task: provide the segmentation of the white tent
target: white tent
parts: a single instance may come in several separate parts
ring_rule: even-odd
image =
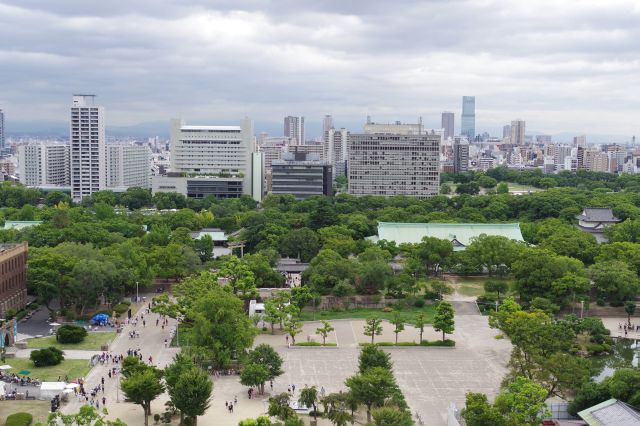
[[[5,394],[5,383],[1,381],[0,382],[0,396],[4,396]]]
[[[40,387],[40,399],[44,400],[53,398],[57,395],[62,393],[66,386],[66,382],[43,382]]]

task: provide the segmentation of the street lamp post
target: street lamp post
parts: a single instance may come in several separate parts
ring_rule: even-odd
[[[581,300],[581,313],[580,318],[583,318],[584,306],[584,300]]]
[[[140,282],[136,281],[136,303],[139,303],[139,283]]]

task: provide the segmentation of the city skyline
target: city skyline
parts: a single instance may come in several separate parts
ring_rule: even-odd
[[[546,1],[524,3],[503,1],[411,2],[364,2],[305,4],[281,0],[259,8],[256,2],[164,1],[161,8],[148,1],[128,2],[116,1],[109,6],[63,2],[1,0],[0,5],[0,34],[8,47],[0,52],[4,65],[0,82],[0,106],[5,112],[8,132],[19,123],[64,123],[68,94],[80,91],[98,92],[101,104],[107,106],[110,126],[129,126],[141,123],[163,123],[166,132],[169,118],[179,116],[198,122],[235,122],[246,115],[256,121],[256,130],[273,129],[289,114],[308,117],[308,137],[319,137],[323,115],[331,114],[340,127],[352,128],[369,114],[379,121],[413,121],[421,115],[427,127],[438,127],[441,111],[455,111],[459,118],[461,95],[476,96],[476,134],[486,131],[495,134],[515,117],[523,117],[528,128],[548,133],[635,135],[639,132],[636,118],[640,105],[634,89],[640,87],[638,31],[639,6],[633,1],[592,2]],[[467,18],[482,25],[453,26]]]

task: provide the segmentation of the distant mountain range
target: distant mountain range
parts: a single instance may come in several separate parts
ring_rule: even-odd
[[[37,137],[68,138],[69,128],[67,123],[49,122],[6,122],[6,136],[21,137]],[[163,121],[141,123],[128,126],[107,126],[107,136],[144,138],[158,136],[165,139],[169,138],[169,120]],[[632,135],[598,134],[587,134],[587,140],[589,144],[608,143],[624,143],[631,142]],[[282,123],[266,122],[256,122],[254,126],[256,134],[265,132],[272,136],[280,136],[283,132]],[[307,139],[311,140],[321,134],[321,123],[307,122],[305,128]],[[573,137],[582,133],[562,132],[564,133],[552,134],[554,142],[569,143],[573,142]],[[362,131],[362,124],[348,123],[342,123],[350,130],[357,132]],[[492,134],[501,135],[503,129],[486,129]],[[528,131],[528,135],[550,134],[542,131]],[[233,125],[233,122],[223,122],[219,124]],[[195,122],[192,124],[201,124]]]

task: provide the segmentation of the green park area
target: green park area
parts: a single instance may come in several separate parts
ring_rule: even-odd
[[[116,336],[116,332],[89,332],[82,342],[78,343],[67,343],[63,344],[56,341],[56,336],[51,336],[34,338],[27,340],[27,347],[30,349],[37,349],[49,347],[55,347],[64,350],[91,350],[100,351],[102,346],[111,342]]]
[[[403,321],[407,323],[411,323],[415,322],[417,315],[423,313],[427,323],[431,323],[435,314],[436,308],[436,304],[430,304],[423,307],[404,307],[398,310],[391,308],[382,309],[378,308],[371,309],[367,308],[358,308],[342,310],[308,311],[302,311],[300,314],[300,321],[328,320],[345,319],[366,319],[372,316],[376,316],[382,319],[390,321],[394,319],[395,315],[399,313]]]
[[[90,369],[89,360],[65,359],[60,364],[53,366],[39,367],[35,367],[32,361],[26,358],[12,358],[6,360],[7,364],[13,367],[5,372],[11,374],[18,374],[22,371],[29,371],[27,375],[33,379],[37,379],[41,381],[57,381],[59,377],[63,378],[67,375],[70,380],[73,378],[84,377]]]
[[[12,400],[10,401],[0,401],[0,422],[5,423],[7,417],[12,414],[20,412],[29,413],[33,416],[33,424],[41,423],[46,421],[48,417],[50,408],[50,401],[24,400]]]

